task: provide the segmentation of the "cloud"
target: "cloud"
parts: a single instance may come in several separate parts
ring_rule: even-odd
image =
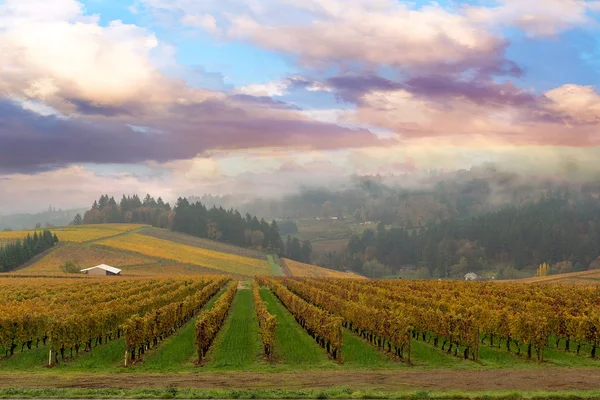
[[[587,0],[540,0],[534,1],[512,0],[500,0],[498,5],[494,7],[467,7],[467,14],[472,20],[484,23],[489,26],[515,26],[522,30],[529,36],[544,36],[555,35],[567,30],[581,27],[586,25],[590,26],[598,23],[590,15],[595,12],[600,11],[600,2]]]
[[[200,28],[209,32],[216,35],[220,32],[217,26],[216,20],[213,15],[207,14],[202,14],[198,15],[192,14],[185,14],[181,19],[181,23],[185,26],[195,27]]]
[[[515,73],[514,66],[507,67],[504,52],[507,42],[489,31],[485,25],[473,20],[460,9],[450,10],[434,4],[418,7],[411,3],[394,0],[289,0],[281,1],[269,0],[248,2],[240,0],[207,0],[200,3],[187,0],[141,0],[145,7],[157,14],[176,15],[180,18],[194,20],[198,15],[209,12],[223,33],[219,38],[248,41],[266,49],[293,55],[305,66],[314,67],[342,66],[353,67],[359,64],[370,67],[380,66],[437,71],[441,70],[464,71],[471,68],[493,70],[499,73]]]
[[[69,112],[72,108],[67,99],[78,99],[100,107],[108,105],[113,106],[141,98],[152,99],[160,94],[153,91],[156,82],[162,81],[160,75],[150,61],[149,54],[158,47],[158,41],[153,34],[140,27],[112,20],[107,26],[100,26],[97,16],[86,16],[82,5],[74,0],[60,0],[42,3],[32,0],[8,0],[0,5],[0,76],[0,92],[16,97],[41,101],[57,109]]]
[[[289,86],[288,82],[280,81],[276,81],[263,84],[252,84],[241,86],[236,87],[233,91],[234,94],[242,94],[254,96],[282,96],[287,93],[287,89]]]
[[[246,40],[268,49],[297,55],[302,64],[312,66],[336,65],[346,62],[364,63],[368,65],[419,68],[465,69],[465,65],[478,68],[489,68],[502,61],[505,42],[462,15],[449,12],[439,6],[428,6],[417,9],[396,1],[351,1],[330,0],[326,1],[291,2],[294,7],[311,13],[310,23],[301,22],[282,24],[275,22],[271,24],[260,23],[256,19],[246,15],[239,15],[231,18],[228,38]]]
[[[549,91],[544,95],[552,101],[548,108],[553,111],[559,113],[558,119],[563,118],[573,123],[595,124],[600,126],[600,94],[597,93],[592,86],[583,86],[568,84]]]
[[[259,101],[236,100],[225,96],[221,99],[214,99],[186,104],[172,104],[165,108],[164,112],[135,118],[130,123],[148,129],[132,129],[122,121],[124,113],[119,113],[121,119],[72,117],[67,119],[54,116],[43,116],[24,109],[12,102],[0,102],[0,142],[0,171],[11,172],[36,172],[40,170],[57,168],[76,163],[132,163],[148,161],[166,162],[173,160],[190,159],[201,153],[214,149],[232,149],[266,147],[316,149],[323,148],[344,148],[369,145],[385,145],[375,135],[365,130],[354,130],[310,119],[302,113]],[[110,109],[105,115],[114,115]]]

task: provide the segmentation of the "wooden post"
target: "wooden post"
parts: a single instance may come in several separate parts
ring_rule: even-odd
[[[128,365],[128,357],[129,353],[128,350],[126,350],[125,355],[124,362],[124,366],[127,367]]]
[[[49,357],[48,366],[51,367],[52,365],[52,348],[50,348],[49,353]]]

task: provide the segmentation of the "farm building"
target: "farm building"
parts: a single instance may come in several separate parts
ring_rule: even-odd
[[[82,271],[80,272],[88,275],[103,276],[111,276],[120,275],[121,271],[120,269],[103,264],[93,267],[89,268],[80,270]]]
[[[471,281],[478,280],[479,278],[474,272],[470,272],[466,274],[465,273],[464,279],[465,277],[465,281]]]

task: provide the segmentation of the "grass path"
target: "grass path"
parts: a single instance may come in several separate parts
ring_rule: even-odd
[[[280,261],[278,257],[275,255],[268,255],[267,258],[269,265],[271,269],[271,274],[274,276],[284,276],[284,274],[280,265]]]
[[[207,356],[207,361],[205,366],[210,369],[238,370],[248,368],[260,361],[262,354],[262,347],[257,318],[255,312],[253,303],[252,292],[246,288],[246,284],[242,284],[238,291],[234,299],[228,316],[212,346]]]
[[[142,360],[140,364],[134,367],[134,371],[151,371],[172,372],[190,370],[194,368],[193,361],[196,355],[195,334],[196,316],[191,320],[176,334],[168,338],[157,348],[149,352]],[[209,300],[202,310],[211,310],[215,302],[224,292],[228,285]]]
[[[266,302],[268,311],[277,318],[278,324],[276,330],[276,341],[274,351],[274,356],[277,364],[288,364],[295,367],[309,366],[317,368],[321,367],[330,368],[336,364],[328,358],[324,350],[320,348],[316,342],[298,325],[294,318],[269,289],[260,289],[261,298]]]

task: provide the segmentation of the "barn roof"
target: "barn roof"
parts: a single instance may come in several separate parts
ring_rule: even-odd
[[[116,274],[121,272],[121,270],[117,268],[103,264],[101,264],[94,267],[83,269],[80,271],[83,272],[98,268],[101,269],[111,272]]]

